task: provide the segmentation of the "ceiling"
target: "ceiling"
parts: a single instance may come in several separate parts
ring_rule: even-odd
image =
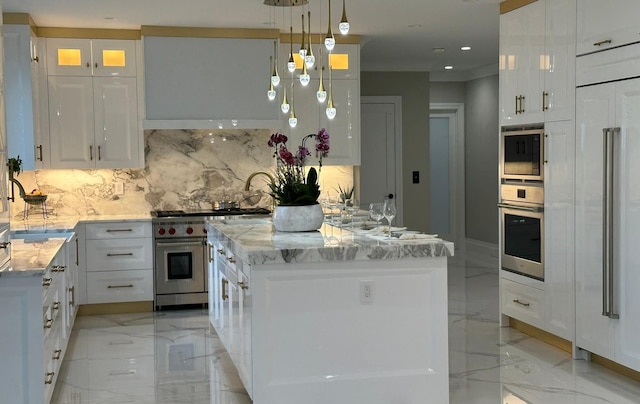
[[[361,36],[361,69],[365,71],[430,71],[433,80],[459,80],[479,76],[478,72],[497,72],[499,22],[499,0],[346,0],[347,14],[352,33]],[[253,28],[278,28],[283,32],[288,32],[293,18],[294,33],[301,30],[301,14],[312,11],[312,32],[327,32],[327,0],[309,0],[309,6],[291,7],[274,7],[263,5],[261,0],[61,0],[0,0],[4,12],[30,13],[37,26],[94,28],[139,29],[141,25]],[[332,0],[332,28],[336,36],[340,35],[337,28],[341,15],[342,0]],[[464,52],[459,49],[464,45],[472,46],[472,50]],[[444,65],[453,65],[453,70],[444,70]],[[433,48],[444,48],[444,52],[434,52]]]

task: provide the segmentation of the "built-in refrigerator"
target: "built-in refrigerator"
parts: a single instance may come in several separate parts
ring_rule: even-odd
[[[578,58],[576,102],[576,240],[575,244],[576,300],[576,346],[636,370],[640,370],[640,275],[640,78],[628,78],[638,76],[638,61],[640,57],[640,44]]]

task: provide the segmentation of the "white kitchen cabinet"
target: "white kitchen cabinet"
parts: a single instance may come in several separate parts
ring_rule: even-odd
[[[640,31],[637,17],[640,13],[640,3],[636,0],[579,0],[577,11],[577,56],[616,47],[640,41]]]
[[[544,330],[570,341],[574,339],[575,319],[574,263],[574,198],[575,128],[574,121],[560,121],[545,124],[544,167],[544,265],[545,269],[544,284],[545,303],[544,310]]]
[[[136,77],[136,49],[135,42],[130,40],[93,39],[47,38],[47,62],[49,76],[97,76],[112,77],[116,76],[129,77]]]
[[[575,72],[574,52],[575,42],[575,14],[576,0],[545,1],[540,0],[500,16],[500,51],[499,68],[501,92],[500,97],[500,119],[503,126],[572,119],[574,110]]]
[[[51,166],[58,168],[132,168],[140,165],[139,151],[140,133],[138,126],[136,78],[127,77],[96,77],[64,76],[49,76],[49,118],[51,149]]]
[[[38,168],[47,168],[49,163],[49,147],[47,123],[43,124],[42,103],[44,98],[46,107],[46,98],[41,93],[47,90],[42,87],[41,78],[45,73],[45,61],[43,57],[42,41],[35,37],[29,25],[5,25],[3,32],[3,41],[5,53],[5,76],[6,92],[8,153],[10,157],[20,156],[24,170],[32,170]]]
[[[250,287],[250,265],[242,261],[237,261],[232,252],[210,236],[208,242],[212,259],[209,262],[209,277],[210,281],[209,290],[209,316],[218,336],[225,347],[238,370],[238,373],[250,396],[252,396],[252,376],[251,321],[252,302]]]
[[[640,370],[640,347],[636,341],[640,332],[640,279],[637,275],[640,259],[636,250],[640,240],[640,201],[638,184],[640,167],[637,157],[640,153],[640,120],[636,112],[640,109],[640,79],[627,80],[584,87],[577,90],[576,138],[576,231],[576,343],[578,347],[605,357],[635,370]],[[613,153],[605,153],[603,145],[605,136],[613,136]],[[605,154],[612,163],[612,176],[606,175]],[[613,179],[611,193],[603,191],[606,178]],[[607,216],[604,202],[605,198],[613,211]],[[611,278],[605,267],[606,262],[610,264]],[[610,261],[606,254],[607,246],[611,256]],[[610,218],[609,224],[605,220],[606,216]]]
[[[109,222],[89,223],[85,224],[87,303],[113,303],[137,301],[153,301],[153,262],[151,228],[151,222],[123,221],[125,222]]]
[[[12,403],[41,404],[49,402],[56,382],[69,340],[69,331],[73,325],[74,317],[69,310],[67,287],[73,278],[66,266],[67,250],[68,244],[60,240],[57,252],[41,276],[29,276],[3,277],[0,283],[0,316],[3,320],[3,326],[0,330],[0,340],[7,342],[0,347],[0,354],[3,358],[0,367],[0,389],[3,393],[3,400]],[[39,248],[25,245],[20,247],[38,253]]]

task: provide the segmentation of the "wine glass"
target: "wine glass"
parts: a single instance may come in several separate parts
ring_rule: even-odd
[[[356,198],[352,198],[348,200],[347,200],[345,205],[345,209],[347,214],[347,216],[350,220],[350,226],[353,230],[354,224],[354,217],[357,213],[359,210],[359,202]]]
[[[392,221],[396,215],[396,210],[395,201],[392,199],[387,199],[384,203],[383,213],[385,218],[387,219],[389,227],[389,238],[391,238],[391,227]]]
[[[376,221],[376,233],[379,233],[379,222],[384,216],[384,204],[382,203],[370,203],[369,208],[369,214],[372,219]]]

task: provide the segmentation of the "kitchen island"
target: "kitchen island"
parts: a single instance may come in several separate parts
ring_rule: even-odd
[[[236,220],[208,222],[209,266],[209,307],[210,321],[230,355],[254,404],[399,403],[448,403],[447,257],[453,256],[453,244],[439,239],[390,240],[324,225],[318,232],[300,233],[277,233],[267,219]]]

